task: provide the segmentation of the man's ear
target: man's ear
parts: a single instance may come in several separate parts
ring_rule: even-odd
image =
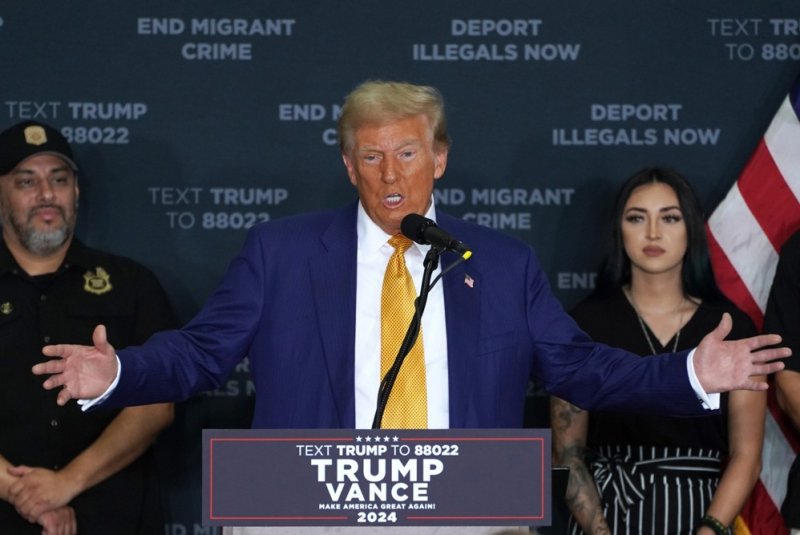
[[[347,171],[348,176],[350,181],[353,186],[357,186],[357,182],[354,168],[352,160],[346,153],[342,153],[342,158]]]
[[[449,151],[448,147],[444,147],[439,150],[435,152],[434,157],[435,166],[434,173],[434,179],[437,180],[443,176],[447,165],[447,160]]]

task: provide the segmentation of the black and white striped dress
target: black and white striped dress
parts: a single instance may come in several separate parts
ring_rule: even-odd
[[[589,467],[595,479],[604,507],[604,515],[612,533],[619,535],[661,534],[666,535],[693,534],[699,520],[707,510],[719,481],[720,471],[720,450],[697,448],[628,446],[607,446],[599,448]],[[570,533],[577,535],[583,532],[572,517],[570,523]]]
[[[701,418],[675,418],[629,413],[603,412],[591,413],[587,443],[592,453],[586,464],[594,475],[611,532],[617,535],[692,535],[710,504],[719,481],[721,466],[728,452],[727,433],[727,396],[722,395],[722,412]],[[647,358],[652,351],[634,310],[621,291],[606,298],[591,297],[577,305],[572,314],[580,326],[596,341],[623,348]],[[736,339],[754,335],[756,330],[749,318],[731,304],[727,302],[713,305],[703,303],[681,330],[677,350],[695,348],[700,340],[718,324],[723,312],[732,313],[734,329],[729,338]],[[672,351],[675,338],[662,347],[655,335],[647,330],[651,341],[658,353]],[[583,530],[570,518],[570,534],[580,534]]]

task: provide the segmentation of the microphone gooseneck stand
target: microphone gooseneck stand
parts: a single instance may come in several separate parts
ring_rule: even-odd
[[[380,429],[384,412],[390,395],[403,362],[417,339],[420,329],[422,316],[426,303],[429,291],[441,276],[436,279],[432,285],[430,279],[438,264],[439,258],[444,249],[436,247],[431,247],[423,262],[424,268],[420,293],[415,302],[415,312],[410,322],[403,341],[400,346],[398,353],[391,367],[383,378],[379,388],[377,406],[372,425],[372,429]]]

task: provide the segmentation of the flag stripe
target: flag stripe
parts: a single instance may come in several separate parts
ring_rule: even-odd
[[[769,461],[763,464],[760,478],[770,496],[775,504],[781,504],[786,494],[788,469],[794,460],[795,454],[787,440],[780,440],[784,436],[771,411],[767,411],[767,417],[765,423],[765,438],[761,457]]]
[[[774,388],[771,388],[768,392],[768,409],[781,431],[787,442],[789,447],[797,454],[800,450],[800,436],[794,432],[794,427],[788,416],[782,411],[778,405]]]
[[[758,223],[741,195],[738,185],[733,186],[726,197],[713,213],[708,223],[710,231],[713,235],[718,245],[755,301],[762,315],[765,309],[770,285],[774,274],[778,256],[776,250]],[[727,291],[724,279],[719,282],[723,291]],[[739,306],[739,301],[733,301]]]
[[[717,283],[722,292],[743,311],[749,315],[760,331],[763,324],[763,311],[753,298],[751,293],[739,276],[736,270],[717,242],[714,235],[709,230],[707,234],[712,265]]]
[[[737,518],[735,535],[747,534],[758,535],[789,535],[789,531],[784,524],[780,511],[776,508],[772,499],[761,481],[757,481],[751,493],[749,500],[743,508],[741,515],[742,522]]]
[[[791,219],[791,214],[800,213],[800,204],[796,195],[791,188],[773,156],[772,149],[778,142],[768,146],[766,142],[761,141],[738,183],[739,190],[744,201],[755,219],[775,250],[779,251],[781,246],[796,229]],[[795,120],[797,131],[795,140],[800,139],[800,124]],[[800,189],[800,169],[797,184]],[[771,277],[767,282],[768,287]]]
[[[797,141],[800,137],[800,90],[793,99],[786,97],[764,136],[764,141],[775,162],[776,166],[794,193],[795,199],[800,198],[800,160],[797,156]]]

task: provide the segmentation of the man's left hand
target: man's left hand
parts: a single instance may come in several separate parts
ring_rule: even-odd
[[[731,316],[726,312],[717,327],[703,338],[694,353],[693,362],[696,375],[706,393],[717,393],[740,389],[760,391],[768,390],[768,384],[764,378],[754,378],[754,376],[764,376],[782,370],[784,366],[783,362],[769,362],[778,359],[785,358],[791,355],[791,349],[784,347],[778,348],[770,347],[781,343],[780,335],[768,334],[737,340],[725,341],[724,338],[730,333],[732,326]]]

